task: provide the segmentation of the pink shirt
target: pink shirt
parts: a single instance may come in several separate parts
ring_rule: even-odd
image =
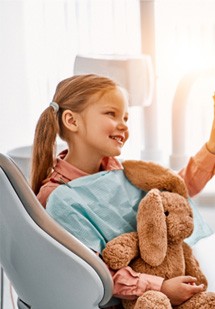
[[[160,290],[164,279],[161,277],[137,273],[129,267],[125,267],[115,272],[115,271],[110,270],[114,283],[114,295],[120,298],[134,299],[141,295],[144,292],[148,290]],[[179,172],[179,173],[184,179],[189,191],[190,196],[193,196],[201,191],[207,182],[212,178],[215,173],[215,155],[211,154],[204,145],[201,150],[193,157],[191,157],[186,167]],[[45,207],[48,196],[56,187],[63,183],[65,183],[79,177],[87,175],[86,173],[80,170],[63,160],[67,152],[68,151],[63,151],[57,159],[56,165],[54,166],[53,171],[49,178],[46,179],[38,194],[38,198],[44,207]],[[110,157],[111,158],[104,158],[101,165],[101,170],[107,170],[122,169],[122,165],[114,158]]]
[[[53,168],[53,170],[51,174],[48,178],[44,180],[43,185],[40,189],[39,193],[38,193],[37,197],[42,205],[46,208],[46,202],[48,197],[53,190],[61,184],[66,183],[79,177],[88,175],[88,174],[72,165],[64,160],[63,160],[67,154],[67,150],[63,150],[59,155],[57,159],[56,164]],[[102,161],[100,170],[109,170],[122,169],[122,166],[119,161],[112,157],[105,157]]]
[[[206,145],[204,145],[195,156],[191,157],[186,167],[179,172],[179,174],[184,180],[188,189],[189,193],[191,197],[197,194],[204,188],[207,183],[215,174],[215,154],[210,153],[207,149]]]
[[[129,267],[125,267],[117,271],[110,270],[113,279],[114,285],[114,295],[120,298],[134,299],[141,295],[144,292],[148,290],[160,290],[164,278],[150,275],[137,273]],[[68,150],[64,150],[66,151],[61,152],[57,159],[56,165],[54,166],[53,171],[50,176],[46,179],[37,196],[39,200],[45,208],[47,199],[51,192],[59,185],[67,182],[77,178],[88,174],[78,169],[67,162],[63,160]],[[111,170],[122,169],[122,166],[119,161],[112,157],[102,159],[101,170]]]

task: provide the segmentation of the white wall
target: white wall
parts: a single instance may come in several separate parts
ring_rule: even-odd
[[[0,152],[5,152],[15,147],[32,144],[34,129],[39,115],[52,99],[57,83],[64,78],[73,75],[74,58],[77,53],[130,53],[137,52],[140,47],[138,0],[50,0],[0,0],[0,109]]]
[[[0,1],[0,69],[0,147],[0,151],[3,152],[10,148],[29,141],[30,136],[28,135],[29,131],[29,100],[28,85],[26,71],[26,61],[25,40],[23,12],[23,3],[16,1]]]

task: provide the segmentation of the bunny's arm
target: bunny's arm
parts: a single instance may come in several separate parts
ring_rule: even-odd
[[[117,270],[128,265],[132,259],[139,255],[138,242],[138,237],[136,232],[131,232],[129,233],[125,233],[119,236],[108,242],[105,248],[102,253],[102,256],[105,263],[112,269]]]
[[[208,284],[205,276],[202,272],[200,268],[199,262],[197,261],[192,252],[192,250],[190,246],[184,242],[183,244],[183,248],[185,260],[185,267],[186,267],[185,271],[185,275],[189,275],[197,278],[197,282],[196,283],[197,285],[202,284],[204,284],[206,290]]]

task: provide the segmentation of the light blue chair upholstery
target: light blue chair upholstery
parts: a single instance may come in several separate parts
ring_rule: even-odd
[[[6,155],[0,154],[0,263],[16,292],[18,296],[18,308],[23,309],[29,308],[36,309],[84,309],[105,308],[111,305],[118,303],[118,300],[111,298],[113,285],[112,279],[106,266],[98,256],[60,226],[48,215],[35,196],[22,173],[13,161]]]

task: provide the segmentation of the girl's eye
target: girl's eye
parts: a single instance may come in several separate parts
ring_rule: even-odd
[[[114,117],[115,116],[115,112],[110,112],[112,111],[106,113],[106,114]]]

